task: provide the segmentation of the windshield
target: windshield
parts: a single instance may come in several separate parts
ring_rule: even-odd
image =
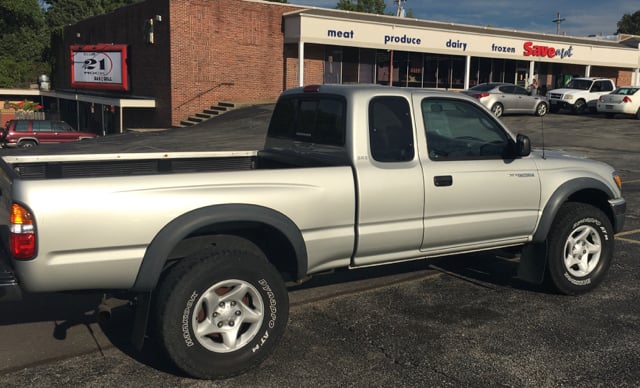
[[[589,90],[591,86],[593,81],[589,80],[579,79],[572,79],[567,85],[566,87],[570,89]]]

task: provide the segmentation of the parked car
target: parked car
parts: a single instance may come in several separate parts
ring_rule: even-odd
[[[97,133],[78,131],[64,121],[44,120],[9,120],[5,128],[0,132],[0,136],[2,140],[2,145],[9,148],[22,147],[32,147],[41,144],[72,142],[84,139],[97,137]]]
[[[625,86],[618,88],[609,94],[600,96],[597,103],[597,109],[598,113],[605,113],[606,118],[613,118],[615,114],[633,115],[635,118],[640,120],[640,86]]]
[[[600,96],[608,94],[616,89],[615,83],[610,79],[605,78],[583,77],[578,78],[573,78],[565,87],[551,90],[547,93],[549,100],[551,113],[556,113],[561,109],[566,109],[576,114],[580,114],[587,111],[594,112],[597,110],[596,104]]]
[[[465,91],[466,94],[476,98],[486,107],[492,111],[497,118],[505,114],[534,114],[540,116],[544,116],[548,110],[548,105],[546,100],[543,96],[537,95],[531,95],[527,89],[517,85],[506,83],[484,83],[475,86]]]

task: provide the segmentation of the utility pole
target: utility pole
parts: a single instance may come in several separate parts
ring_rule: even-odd
[[[553,23],[556,23],[557,27],[557,35],[561,34],[560,33],[560,24],[567,19],[563,18],[560,17],[560,12],[557,12],[557,14],[556,19],[552,20]]]
[[[397,5],[396,17],[405,17],[405,11],[403,5],[403,3],[406,3],[406,0],[394,0],[394,3],[398,4]]]

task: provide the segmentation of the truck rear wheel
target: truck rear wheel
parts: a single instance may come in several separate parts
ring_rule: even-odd
[[[263,255],[249,249],[235,248],[224,250],[210,247],[182,260],[169,269],[162,279],[155,294],[151,324],[160,345],[174,364],[183,371],[193,377],[205,379],[215,379],[231,377],[257,366],[274,351],[285,330],[288,318],[288,294],[281,276]]]
[[[611,263],[614,245],[614,236],[610,221],[602,211],[588,204],[576,203],[566,203],[560,210],[549,232],[547,256],[548,264],[548,282],[559,292],[570,295],[577,295],[592,290],[600,284],[605,276]]]

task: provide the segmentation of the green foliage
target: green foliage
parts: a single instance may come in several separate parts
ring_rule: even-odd
[[[28,87],[30,83],[35,83],[39,75],[44,73],[50,74],[52,58],[49,56],[52,32],[54,37],[60,38],[63,27],[87,18],[112,11],[116,8],[141,1],[139,0],[0,0],[0,67],[0,87],[6,88],[19,87]],[[43,2],[48,7],[41,7]]]
[[[339,0],[336,6],[336,9],[351,11],[370,13],[379,14],[384,14],[386,7],[384,0]]]
[[[37,80],[38,75],[49,68],[45,60],[48,44],[48,29],[45,23],[45,15],[37,0],[0,0],[0,54],[0,87],[24,87]]]
[[[47,21],[52,29],[57,28],[76,23],[80,21],[91,17],[109,12],[120,7],[142,1],[140,0],[44,0],[50,6],[47,12]]]
[[[632,14],[624,14],[623,16],[617,24],[618,29],[617,34],[621,33],[626,34],[640,35],[640,10],[639,10]]]

